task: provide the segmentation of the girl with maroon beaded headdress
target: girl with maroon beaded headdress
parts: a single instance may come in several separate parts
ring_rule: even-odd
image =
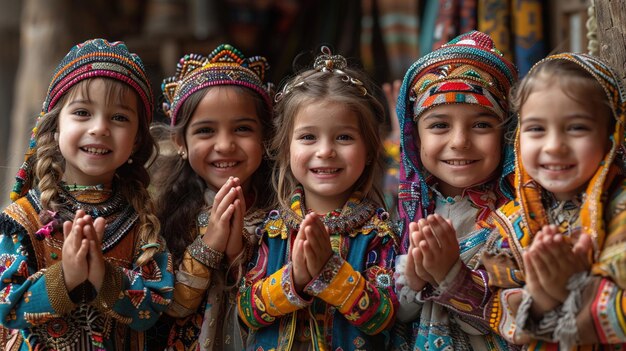
[[[147,188],[150,178],[145,167],[156,147],[148,129],[153,115],[153,95],[141,60],[129,51],[124,43],[95,39],[74,46],[61,62],[54,74],[23,165],[12,195],[13,202],[0,214],[0,319],[2,326],[12,330],[6,345],[6,350],[139,350],[145,348],[143,331],[154,324],[171,299],[173,282],[170,257],[159,234],[159,226]]]
[[[164,110],[171,120],[165,135],[173,144],[174,154],[162,156],[158,181],[158,215],[162,224],[162,232],[172,253],[176,271],[174,298],[166,313],[176,319],[168,334],[167,350],[243,350],[247,331],[239,325],[235,303],[238,285],[258,240],[255,232],[274,197],[269,184],[270,163],[265,155],[265,144],[271,133],[272,102],[271,97],[271,85],[265,82],[265,74],[269,66],[263,57],[246,57],[234,47],[225,44],[218,46],[208,57],[192,54],[186,55],[179,61],[175,76],[163,80],[162,88],[165,99]]]

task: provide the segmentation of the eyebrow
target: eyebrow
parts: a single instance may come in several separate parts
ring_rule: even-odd
[[[433,118],[434,119],[452,118],[453,116],[454,115],[443,113],[434,113],[426,115],[423,119],[424,120]],[[473,118],[487,117],[493,119],[500,120],[500,118],[492,113],[482,111],[480,112],[470,116]]]
[[[89,105],[94,103],[91,100],[87,99],[75,99],[70,101],[67,105],[68,107],[77,104],[84,104]],[[115,103],[114,102],[113,106],[129,111],[133,113],[136,113],[135,109],[132,107],[125,104]]]
[[[549,117],[543,118],[541,117],[532,116],[528,117],[520,118],[520,124],[529,123],[535,123],[544,121],[549,119]],[[597,121],[595,120],[597,119],[590,115],[584,114],[572,114],[574,115],[569,115],[565,117],[568,119],[583,119],[591,121]]]
[[[239,123],[245,122],[249,123],[260,124],[260,123],[259,119],[251,117],[247,117],[243,116],[241,117],[237,117],[230,120],[234,122]],[[194,126],[206,124],[217,124],[218,122],[207,117],[208,119],[202,119],[195,122],[190,125],[190,126]]]

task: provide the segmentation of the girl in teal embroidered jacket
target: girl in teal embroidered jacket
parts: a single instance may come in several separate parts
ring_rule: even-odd
[[[273,179],[280,207],[269,214],[262,230],[262,240],[255,265],[247,275],[238,297],[239,316],[251,329],[248,348],[252,350],[270,350],[385,349],[388,339],[387,330],[393,325],[397,303],[393,289],[392,265],[399,244],[387,214],[380,206],[382,198],[376,189],[376,175],[382,175],[379,157],[382,149],[378,128],[383,111],[370,86],[358,71],[346,67],[346,59],[323,49],[324,54],[316,59],[314,67],[292,78],[277,96],[277,131],[272,146],[277,152]]]
[[[61,62],[54,75],[24,163],[18,174],[11,203],[0,216],[0,316],[3,329],[3,342],[8,350],[52,349],[57,350],[140,350],[144,348],[142,331],[150,327],[170,302],[173,286],[173,276],[170,258],[159,235],[159,222],[151,212],[153,207],[147,188],[150,179],[145,167],[156,147],[148,129],[152,116],[152,93],[140,59],[129,51],[123,43],[94,39],[75,46]]]

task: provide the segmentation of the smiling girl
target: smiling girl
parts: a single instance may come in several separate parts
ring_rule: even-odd
[[[382,145],[378,129],[383,117],[382,105],[374,96],[371,86],[359,71],[348,67],[344,57],[332,54],[324,47],[323,54],[317,57],[314,66],[291,79],[277,96],[277,133],[272,142],[277,162],[273,179],[280,205],[278,210],[271,211],[263,227],[263,235],[255,266],[247,275],[238,297],[239,314],[244,323],[251,328],[250,350],[353,350],[358,349],[387,350],[388,332],[394,321],[397,302],[393,290],[392,264],[398,244],[386,212],[378,206],[383,203],[376,186],[375,176],[381,174],[380,156]]]

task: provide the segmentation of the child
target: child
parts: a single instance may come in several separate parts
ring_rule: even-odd
[[[276,118],[277,133],[272,142],[272,149],[276,151],[276,166],[273,179],[281,209],[270,212],[263,229],[262,244],[259,250],[256,265],[248,274],[238,296],[239,316],[253,330],[248,348],[252,350],[354,349],[385,350],[386,330],[393,324],[397,302],[394,292],[391,267],[398,244],[385,211],[379,208],[383,198],[377,193],[375,176],[383,174],[379,157],[383,149],[378,129],[383,117],[382,105],[375,99],[369,84],[357,70],[348,67],[344,57],[331,54],[328,48],[322,47],[323,54],[316,58],[314,67],[292,78],[277,95]]]
[[[73,47],[61,62],[54,75],[24,163],[18,174],[11,203],[0,216],[0,249],[2,260],[0,279],[2,326],[14,330],[6,348],[13,350],[49,349],[62,350],[138,350],[144,348],[142,331],[151,326],[170,302],[174,280],[170,258],[159,235],[159,222],[152,213],[153,205],[147,189],[150,179],[144,166],[151,157],[156,146],[148,130],[152,119],[153,97],[141,60],[129,52],[124,43],[93,39]]]
[[[404,247],[408,246],[407,255],[398,256],[396,267],[399,301],[398,320],[414,322],[414,349],[419,350],[443,350],[454,349],[503,350],[509,347],[506,342],[490,331],[482,311],[484,302],[489,296],[486,273],[479,266],[479,254],[493,225],[489,220],[491,213],[511,197],[507,178],[513,168],[512,151],[504,139],[510,125],[507,110],[507,93],[516,80],[516,69],[496,50],[490,37],[483,33],[472,30],[420,59],[408,71],[403,82],[397,109],[401,130],[401,166],[399,200]]]
[[[499,210],[499,230],[490,239],[489,250],[483,257],[494,287],[503,288],[494,297],[487,312],[494,316],[492,327],[517,342],[531,342],[529,349],[570,349],[573,344],[583,345],[579,349],[601,349],[600,344],[623,343],[626,339],[621,301],[626,282],[624,272],[624,242],[623,219],[625,215],[626,195],[624,191],[624,111],[626,96],[619,77],[599,59],[581,54],[566,53],[551,56],[536,64],[515,90],[512,103],[520,118],[516,141],[519,161],[516,166],[516,199]],[[590,248],[593,261],[589,274],[587,263]],[[514,289],[522,284],[526,283],[524,290]],[[609,349],[622,349],[615,344]]]
[[[173,301],[166,313],[178,319],[169,334],[168,348],[174,350],[244,349],[245,336],[239,326],[235,305],[238,283],[258,241],[254,229],[261,224],[273,198],[269,182],[270,167],[264,152],[266,141],[271,133],[271,111],[270,85],[264,83],[265,73],[269,67],[264,57],[245,58],[241,52],[229,45],[220,45],[207,57],[186,54],[179,62],[175,76],[164,80],[162,87],[165,98],[165,110],[171,120],[170,134],[178,154],[166,158],[158,199],[158,212],[162,225],[162,231],[178,269]]]

